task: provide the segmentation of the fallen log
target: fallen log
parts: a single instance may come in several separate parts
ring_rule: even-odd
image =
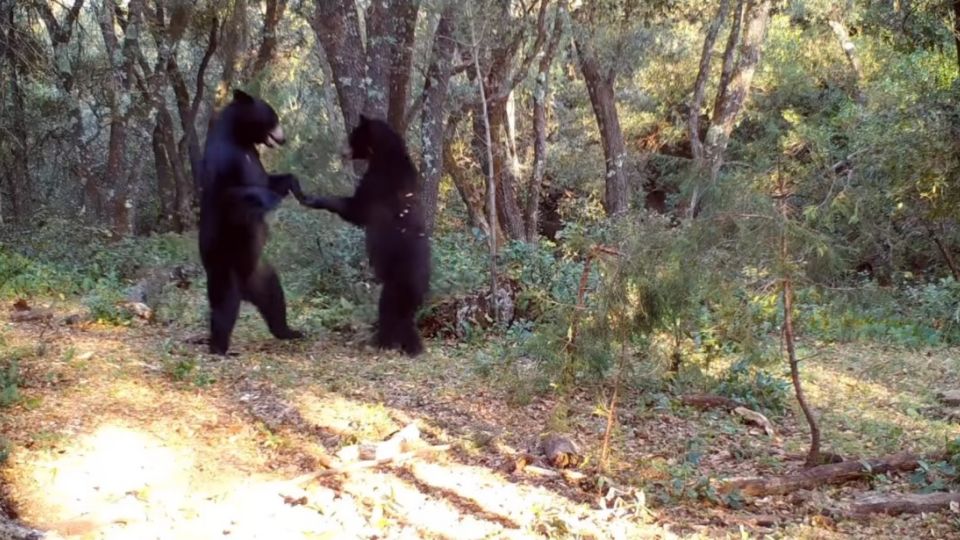
[[[717,489],[722,493],[737,491],[746,496],[760,496],[785,494],[800,489],[811,489],[830,484],[839,484],[860,479],[872,474],[883,474],[889,472],[902,472],[915,470],[920,460],[939,461],[943,456],[920,457],[905,452],[877,459],[843,462],[817,466],[782,476],[733,478],[724,480],[718,484]]]
[[[858,518],[866,517],[875,514],[897,515],[906,513],[911,514],[937,512],[951,507],[952,504],[960,504],[960,493],[902,494],[887,494],[869,495],[853,503],[847,513],[849,517]]]

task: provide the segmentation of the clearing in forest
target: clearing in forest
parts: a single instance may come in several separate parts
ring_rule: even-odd
[[[777,534],[788,537],[825,538],[855,536],[944,538],[957,534],[957,519],[943,514],[853,521],[830,517],[863,489],[895,490],[899,478],[752,500],[737,509],[690,495],[654,505],[672,483],[694,485],[698,479],[778,472],[800,467],[790,456],[803,448],[806,433],[787,415],[772,438],[720,411],[696,412],[686,408],[648,405],[641,395],[624,396],[612,442],[611,466],[605,475],[598,474],[597,459],[606,423],[596,388],[561,400],[546,393],[518,400],[516,386],[498,384],[477,374],[469,350],[431,343],[431,352],[420,359],[378,354],[349,343],[313,338],[296,344],[261,339],[247,318],[236,335],[238,356],[217,361],[168,328],[30,323],[4,323],[3,357],[16,361],[19,399],[0,416],[9,455],[3,471],[5,501],[26,525],[66,538],[641,538],[704,537]],[[829,447],[848,455],[873,456],[902,449],[926,452],[959,433],[956,424],[924,416],[937,385],[957,383],[957,352],[907,353],[846,346],[808,360],[806,374],[814,402],[821,408]],[[360,443],[382,441],[411,423],[418,427],[424,443],[440,450],[409,456],[401,461],[303,480]],[[540,433],[562,430],[580,445],[587,459],[575,475],[536,467],[519,471],[516,463],[533,450]],[[691,447],[701,455],[690,467]]]

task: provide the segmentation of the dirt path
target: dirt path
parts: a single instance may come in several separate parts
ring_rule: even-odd
[[[0,325],[0,360],[19,366],[17,404],[0,410],[0,449],[10,453],[1,470],[0,499],[12,504],[22,522],[60,537],[89,539],[332,538],[666,538],[741,537],[741,531],[795,538],[955,538],[960,527],[941,515],[873,519],[867,522],[835,521],[828,517],[871,486],[859,485],[750,501],[741,509],[720,506],[700,496],[676,495],[658,510],[648,510],[642,493],[627,486],[659,482],[659,498],[679,480],[689,489],[705,478],[783,471],[797,465],[784,457],[803,448],[806,433],[790,416],[779,420],[775,439],[716,412],[694,413],[641,404],[649,395],[624,396],[613,441],[613,467],[602,477],[596,470],[597,449],[605,427],[602,399],[590,391],[561,402],[532,393],[517,405],[518,388],[508,388],[503,378],[481,378],[467,352],[434,345],[429,355],[413,360],[322,338],[284,344],[268,339],[255,318],[246,318],[236,333],[237,357],[213,360],[177,329],[153,327],[52,326],[30,323]],[[874,455],[901,447],[922,452],[959,433],[956,425],[941,420],[921,422],[910,410],[924,410],[936,384],[956,384],[955,353],[897,355],[895,364],[873,350],[847,349],[808,366],[812,393],[823,408],[830,441],[849,455]],[[339,449],[365,441],[379,441],[414,421],[426,443],[451,446],[448,452],[295,485],[290,480],[320,469]],[[517,453],[528,450],[547,429],[565,431],[581,444],[588,457],[582,482],[510,473]],[[892,479],[880,489],[911,490],[905,479]],[[903,383],[902,371],[916,364],[912,379]],[[849,376],[851,370],[869,370],[871,378]],[[700,455],[695,467],[686,459],[692,453]],[[887,378],[881,367],[897,366]]]
[[[279,344],[263,341],[241,348],[242,356],[217,362],[155,329],[41,327],[21,324],[6,327],[6,349],[19,360],[22,400],[3,414],[0,427],[13,448],[4,471],[5,491],[25,524],[69,538],[127,539],[294,538],[538,538],[542,537],[661,538],[671,534],[623,505],[618,509],[600,509],[589,492],[556,479],[541,481],[501,473],[518,434],[537,436],[545,405],[531,407],[535,417],[506,413],[502,401],[465,386],[467,368],[439,353],[417,361],[326,343]],[[349,443],[380,440],[412,420],[420,425],[427,440],[452,444],[451,453],[328,478],[295,487],[289,479],[320,468],[321,459]]]

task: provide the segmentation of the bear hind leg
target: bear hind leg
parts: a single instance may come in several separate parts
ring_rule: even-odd
[[[208,297],[210,309],[210,336],[209,349],[212,354],[225,355],[229,348],[231,335],[239,313],[241,299],[241,295],[234,276],[228,269],[218,269],[213,271],[208,271],[207,280]]]
[[[252,303],[257,309],[265,321],[272,335],[278,339],[297,339],[303,337],[303,333],[290,328],[287,321],[286,307],[284,294],[279,277],[276,272],[270,265],[262,264],[246,280],[244,288],[244,298]]]

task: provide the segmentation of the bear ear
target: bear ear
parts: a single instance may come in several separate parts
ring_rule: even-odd
[[[248,94],[242,90],[236,88],[233,92],[233,97],[234,101],[246,103],[251,103],[254,101],[253,97]]]

